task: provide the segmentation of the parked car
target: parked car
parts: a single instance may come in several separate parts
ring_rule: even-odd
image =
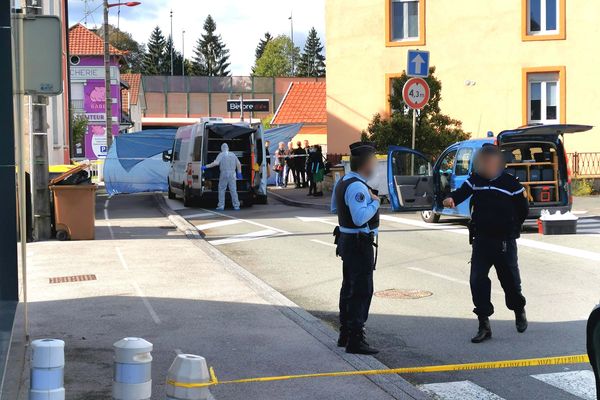
[[[227,143],[230,150],[239,158],[242,165],[242,179],[237,179],[237,189],[240,200],[246,207],[255,203],[265,204],[267,200],[266,185],[267,176],[265,151],[262,128],[242,122],[236,123],[226,123],[222,118],[203,118],[199,123],[178,128],[172,149],[163,153],[163,160],[171,163],[168,178],[168,197],[174,200],[177,196],[181,197],[185,206],[190,206],[199,201],[216,204],[218,193],[219,168],[212,168],[203,172],[201,167],[214,161],[221,150],[221,144]]]
[[[391,205],[394,211],[421,211],[422,220],[432,223],[438,222],[441,215],[470,218],[470,206],[468,200],[451,209],[443,207],[442,202],[450,192],[460,187],[472,172],[474,154],[486,143],[497,143],[507,158],[506,170],[517,177],[525,188],[530,205],[529,218],[539,218],[542,209],[565,212],[572,209],[571,180],[566,153],[563,142],[563,135],[591,130],[591,126],[583,125],[561,124],[528,126],[501,132],[496,138],[492,137],[463,141],[449,146],[433,164],[425,155],[413,150],[397,146],[390,146],[388,153],[388,181]]]

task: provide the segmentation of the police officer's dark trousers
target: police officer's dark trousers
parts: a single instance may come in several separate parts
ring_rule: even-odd
[[[350,333],[362,332],[368,317],[373,291],[374,250],[372,237],[366,234],[347,234],[341,233],[338,240],[338,253],[343,261],[343,279],[339,304],[341,330]]]
[[[526,301],[521,291],[521,280],[518,265],[517,246],[515,238],[504,240],[495,238],[476,236],[473,242],[471,265],[470,283],[473,301],[475,306],[474,313],[481,317],[490,317],[494,312],[494,308],[491,302],[491,282],[488,276],[492,265],[495,267],[497,275],[505,294],[506,307],[514,311],[523,311]]]

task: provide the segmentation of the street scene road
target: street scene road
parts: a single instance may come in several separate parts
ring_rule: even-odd
[[[479,345],[471,344],[469,338],[476,329],[468,283],[470,251],[464,221],[447,219],[435,225],[425,223],[415,214],[383,214],[380,235],[379,255],[375,277],[375,295],[367,328],[372,343],[382,351],[377,358],[390,368],[522,359],[585,353],[585,325],[589,313],[599,298],[596,281],[600,276],[598,269],[600,228],[599,217],[576,205],[575,210],[581,217],[582,233],[575,236],[550,237],[538,235],[533,224],[528,225],[520,241],[519,255],[524,293],[527,298],[530,326],[526,333],[520,334],[515,331],[513,313],[504,307],[503,291],[493,276],[493,302],[497,311],[492,318],[493,340]],[[199,229],[209,243],[308,311],[333,326],[337,326],[337,305],[341,276],[341,262],[336,256],[331,232],[337,223],[335,217],[325,211],[287,206],[273,201],[267,206],[257,206],[237,212],[222,213],[196,208],[184,208],[179,201],[169,201],[169,205]],[[406,375],[406,379],[442,399],[595,399],[594,376],[587,364],[514,369],[493,369],[477,371]]]

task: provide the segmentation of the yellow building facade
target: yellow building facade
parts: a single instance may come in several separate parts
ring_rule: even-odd
[[[442,81],[442,112],[462,121],[464,129],[474,137],[484,137],[489,130],[494,132],[534,123],[573,123],[595,125],[594,130],[566,137],[567,152],[600,152],[600,85],[597,81],[597,67],[600,63],[600,25],[597,21],[600,11],[600,1],[590,0],[326,0],[326,9],[328,148],[330,153],[348,153],[348,145],[357,139],[376,113],[389,114],[389,94],[392,80],[406,69],[408,49],[429,50],[431,65],[436,67],[435,76]]]

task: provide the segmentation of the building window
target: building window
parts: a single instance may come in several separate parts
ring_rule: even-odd
[[[565,39],[565,0],[523,0],[523,40],[552,40]]]
[[[550,124],[565,123],[566,119],[565,108],[566,101],[565,96],[565,72],[563,67],[559,67],[555,69],[534,69],[524,72],[524,103],[524,124]]]
[[[425,4],[426,0],[386,0],[386,17],[387,21],[386,26],[386,41],[388,46],[400,46],[425,45]]]

